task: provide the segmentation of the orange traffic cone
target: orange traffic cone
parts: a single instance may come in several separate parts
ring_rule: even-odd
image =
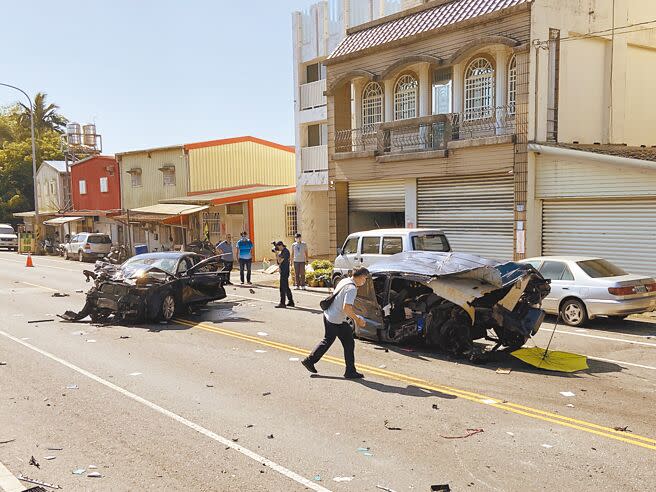
[[[26,264],[26,267],[34,267],[31,255],[32,254],[28,253]]]

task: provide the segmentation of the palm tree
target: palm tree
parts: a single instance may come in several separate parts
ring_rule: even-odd
[[[43,130],[53,130],[59,133],[63,133],[64,128],[68,121],[65,117],[58,113],[59,106],[53,103],[48,104],[46,101],[48,94],[39,92],[35,96],[33,101],[34,107],[34,120],[35,132],[40,135]],[[24,104],[20,103],[22,110],[19,116],[19,122],[24,128],[29,128],[30,122],[30,108]]]

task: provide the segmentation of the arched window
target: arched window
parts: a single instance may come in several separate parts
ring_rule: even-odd
[[[418,84],[417,80],[412,75],[406,74],[399,78],[395,86],[394,95],[394,120],[403,120],[417,117]]]
[[[370,82],[363,88],[362,99],[362,124],[364,133],[374,133],[378,124],[382,123],[383,119],[383,91],[379,83],[375,82]]]
[[[517,71],[516,58],[517,57],[513,56],[509,64],[508,71],[508,115],[515,115],[516,111],[517,83]]]
[[[494,108],[495,76],[494,67],[490,61],[481,57],[474,60],[470,63],[465,72],[465,81],[464,85],[465,99],[465,120],[473,120],[492,117]]]

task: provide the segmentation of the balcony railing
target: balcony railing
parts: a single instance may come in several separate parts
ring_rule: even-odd
[[[326,78],[318,81],[300,85],[300,109],[304,110],[327,105],[326,97],[324,93],[326,89]]]
[[[328,171],[328,154],[327,145],[320,145],[322,146],[306,147],[301,148],[301,172],[305,173],[312,172]]]
[[[516,133],[514,106],[510,107],[478,108],[461,113],[442,114],[384,123],[378,125],[357,129],[339,130],[335,132],[335,153],[374,151],[379,155],[400,153],[445,150],[449,141],[511,135]]]

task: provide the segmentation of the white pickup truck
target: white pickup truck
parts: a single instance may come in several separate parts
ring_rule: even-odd
[[[14,230],[12,226],[8,224],[0,224],[0,248],[6,248],[7,250],[11,250],[18,251],[18,237]]]

